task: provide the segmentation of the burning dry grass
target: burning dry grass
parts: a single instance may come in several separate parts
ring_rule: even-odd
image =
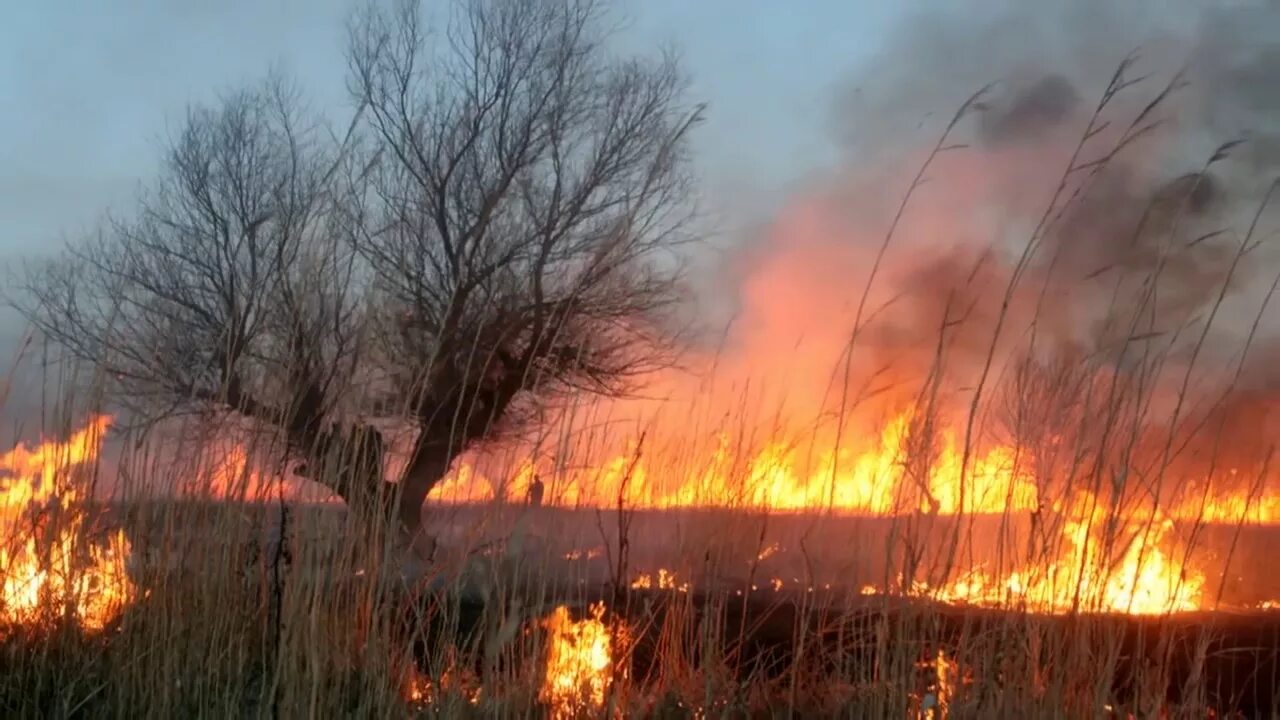
[[[806,716],[920,717],[1101,715],[1237,707],[1272,710],[1253,684],[1218,686],[1245,664],[1254,672],[1271,673],[1280,647],[1266,642],[1271,615],[1253,615],[1245,627],[1228,615],[1179,616],[1211,602],[1212,575],[1182,580],[1183,591],[1164,589],[1168,567],[1145,560],[1146,576],[1073,574],[1102,572],[1085,539],[1065,546],[1059,576],[995,575],[971,566],[935,589],[923,580],[865,584],[868,578],[901,566],[893,558],[861,571],[829,560],[857,554],[900,521],[891,517],[848,518],[698,509],[649,510],[629,525],[598,509],[527,508],[498,503],[435,509],[439,535],[470,527],[427,574],[405,577],[331,505],[153,499],[117,503],[97,525],[122,527],[128,539],[127,600],[114,600],[108,622],[83,622],[101,601],[91,594],[45,599],[61,612],[16,615],[0,652],[5,671],[0,700],[17,716],[173,715],[293,716],[340,711],[365,716],[524,716],[533,708],[554,718],[617,716],[715,717],[789,708]],[[1169,561],[1187,554],[1154,555],[1168,538],[1119,545],[1119,568],[1140,552]],[[84,436],[74,433],[5,457],[29,458],[82,443]],[[620,565],[617,548],[628,527],[633,557]],[[1096,586],[1099,606],[1079,602]],[[684,561],[644,568],[646,558]],[[77,566],[95,573],[92,553]],[[1150,612],[1152,620],[1127,620],[1127,614]],[[609,585],[620,566],[625,582]],[[1177,530],[1160,523],[1151,535]],[[77,462],[93,466],[93,451]]]
[[[334,503],[300,503],[295,481],[253,463],[260,447],[204,441],[194,462],[147,462],[146,442],[117,463],[103,463],[98,451],[107,420],[102,417],[2,455],[9,549],[3,557],[6,635],[0,643],[0,704],[16,716],[308,716],[316,714],[587,717],[614,716],[720,717],[784,710],[809,716],[918,717],[1200,714],[1243,707],[1250,714],[1275,713],[1279,623],[1271,613],[1256,613],[1243,625],[1226,612],[1273,603],[1280,593],[1256,560],[1268,557],[1277,493],[1267,465],[1165,462],[1161,436],[1096,430],[1086,419],[1041,441],[992,434],[967,443],[957,420],[941,410],[914,408],[789,442],[780,430],[763,442],[732,442],[750,434],[728,425],[691,433],[692,446],[601,443],[577,448],[579,461],[543,467],[518,452],[499,483],[466,464],[444,485],[431,517],[442,548],[431,564],[413,567]],[[551,489],[540,509],[518,502],[536,473]],[[1133,473],[1106,476],[1089,465]]]
[[[134,587],[123,566],[130,553],[130,544],[122,531],[112,532],[101,542],[86,533],[85,478],[95,470],[99,448],[111,418],[99,415],[62,442],[48,441],[31,448],[20,444],[0,456],[0,535],[6,544],[0,550],[0,626],[32,625],[65,615],[85,630],[103,630],[134,597]]]
[[[830,394],[791,381],[771,396],[822,395],[799,412],[724,409],[745,391],[721,389],[704,408],[691,399],[648,424],[632,413],[626,431],[576,407],[550,429],[552,444],[515,445],[507,458],[465,457],[435,492],[431,524],[440,548],[426,563],[332,503],[301,503],[296,478],[255,463],[259,450],[236,436],[199,436],[187,463],[146,462],[145,438],[134,438],[132,454],[110,468],[95,456],[104,419],[5,454],[4,522],[13,537],[0,562],[8,633],[0,643],[0,707],[15,716],[258,716],[739,717],[778,712],[806,717],[1135,717],[1276,714],[1280,619],[1261,611],[1236,621],[1230,612],[1265,607],[1280,595],[1258,559],[1271,560],[1280,493],[1272,474],[1270,436],[1231,410],[1240,368],[1208,392],[1196,366],[1218,305],[1180,331],[1199,339],[1158,347],[1156,287],[1166,264],[1133,267],[1096,320],[1121,334],[1122,352],[1077,363],[1068,345],[1016,355],[1007,322],[1035,335],[1049,284],[1031,258],[1100,170],[1081,152],[1111,124],[1093,116],[1043,217],[1009,267],[978,273],[910,314],[906,340],[881,327],[882,343],[910,345],[904,368],[874,368],[863,393],[851,366],[871,331],[863,321],[875,270],[837,354],[819,361]],[[98,524],[118,526],[105,542],[91,537],[87,516],[97,477],[118,492]],[[951,313],[981,301],[977,331]],[[920,168],[917,182],[952,143],[945,134]],[[1232,269],[1255,244],[1252,227],[1231,256]],[[877,268],[898,227],[895,220],[871,264]],[[924,268],[925,281],[956,280],[944,269]],[[767,357],[793,373],[794,353]],[[1039,299],[1019,278],[1044,280]],[[875,385],[894,373],[895,393]],[[156,488],[189,490],[157,498]]]
[[[558,606],[541,623],[548,634],[544,679],[539,698],[553,708],[552,717],[569,717],[581,711],[601,711],[617,669],[614,664],[615,646],[625,642],[625,627],[606,625],[604,603],[596,603],[591,606],[589,616],[575,621],[566,606]]]

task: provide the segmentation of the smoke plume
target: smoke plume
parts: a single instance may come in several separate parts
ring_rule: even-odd
[[[1280,170],[1280,10],[1273,7],[1202,8],[1159,4],[1088,2],[980,4],[912,16],[887,38],[880,53],[846,81],[832,108],[838,162],[790,198],[759,237],[743,239],[723,276],[704,278],[704,287],[734,289],[737,310],[728,328],[714,327],[687,355],[684,370],[663,376],[647,388],[653,401],[614,403],[610,415],[652,419],[659,426],[689,428],[692,397],[702,397],[707,416],[727,417],[753,404],[799,417],[822,419],[855,407],[899,408],[930,393],[951,407],[966,408],[979,383],[995,384],[1018,357],[1078,357],[1126,373],[1156,354],[1165,358],[1165,376],[1177,377],[1197,346],[1196,377],[1231,378],[1280,263],[1270,238],[1280,213],[1266,210],[1251,241],[1244,238],[1269,183]],[[1267,313],[1251,341],[1245,377],[1263,384],[1280,330]],[[961,116],[931,160],[931,153],[957,110],[982,87],[988,87]],[[911,180],[926,161],[929,167],[914,190]]]

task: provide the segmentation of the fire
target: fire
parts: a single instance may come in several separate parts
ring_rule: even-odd
[[[951,698],[954,692],[954,663],[948,660],[944,651],[939,649],[935,657],[934,666],[937,679],[937,692],[938,704],[941,714],[945,715],[949,706]]]
[[[675,572],[660,567],[655,576],[648,573],[641,573],[630,584],[631,589],[646,590],[654,589],[669,590],[686,593],[690,590],[690,584],[679,580]]]
[[[1199,610],[1203,605],[1206,575],[1178,560],[1162,548],[1174,529],[1172,521],[1165,517],[1159,522],[1129,522],[1133,535],[1123,542],[1113,543],[1109,554],[1099,531],[1082,521],[1065,522],[1064,541],[1067,547],[1054,561],[1043,565],[1028,564],[999,578],[979,568],[937,588],[918,578],[906,584],[900,574],[896,580],[897,592],[910,596],[927,597],[950,603],[995,607],[1017,607],[1035,612],[1056,613],[1075,611],[1152,615]],[[873,585],[863,585],[861,595],[878,595],[883,591]]]
[[[705,507],[792,512],[820,511],[863,516],[902,515],[917,512],[940,515],[1028,513],[1061,503],[1045,495],[1026,453],[1011,445],[970,446],[967,461],[963,434],[949,427],[923,432],[912,424],[916,414],[907,409],[891,415],[877,432],[848,431],[843,442],[801,447],[802,443],[774,439],[755,448],[736,446],[728,433],[720,434],[701,462],[683,456],[678,461],[654,453],[638,456],[634,447],[614,456],[565,467],[549,475],[547,503],[564,507],[614,508],[621,498],[628,507],[654,509]],[[1268,524],[1280,521],[1280,493],[1268,492],[1254,496],[1238,489],[1238,483],[1204,493],[1194,492],[1164,502],[1164,515],[1179,521]],[[462,461],[438,486],[432,497],[447,503],[483,502],[500,497],[523,498],[531,479],[539,474],[535,461],[526,458],[505,480],[487,476],[474,461]],[[760,561],[778,551],[774,546],[761,550]]]
[[[784,512],[831,510],[850,514],[883,515],[915,509],[943,514],[1003,512],[1007,509],[1029,511],[1036,508],[1037,494],[1033,477],[1016,469],[1014,449],[1001,446],[970,457],[967,470],[963,470],[963,444],[954,432],[944,430],[937,439],[927,477],[904,482],[901,459],[911,430],[912,413],[903,411],[891,419],[871,445],[831,448],[815,454],[779,439],[765,444],[739,469],[735,466],[730,436],[722,434],[706,462],[660,471],[628,451],[586,469],[565,471],[553,484],[549,502],[563,506],[613,507],[622,494],[629,506],[660,509],[683,507],[736,507]],[[472,463],[462,463],[442,483],[435,496],[444,501],[471,501],[495,497],[494,488],[507,487],[518,497],[535,473],[531,461],[520,465],[509,484],[488,479]],[[761,560],[777,550],[764,549]]]
[[[596,559],[602,556],[604,552],[604,547],[597,546],[586,550],[575,549],[563,554],[562,558],[569,561],[588,560]]]
[[[250,463],[247,451],[242,444],[234,443],[220,452],[215,449],[207,454],[208,467],[195,475],[202,481],[199,486],[191,489],[214,498],[230,500],[249,501],[259,501],[271,499],[278,487],[273,488],[271,482]]]
[[[440,701],[443,693],[455,693],[466,699],[469,704],[478,705],[482,698],[482,688],[474,673],[466,672],[459,669],[455,659],[450,655],[446,670],[440,675],[438,683],[411,665],[407,666],[401,685],[401,694],[408,703],[416,705],[431,705]]]
[[[85,513],[81,496],[70,475],[74,468],[91,464],[96,460],[103,435],[111,422],[108,416],[98,416],[64,442],[46,441],[31,449],[22,444],[0,456],[0,469],[7,477],[0,495],[0,525],[5,531],[6,546],[0,549],[0,575],[3,579],[0,618],[7,624],[30,624],[46,614],[67,614],[83,628],[97,631],[105,627],[134,596],[134,587],[123,565],[131,550],[123,531],[115,531],[101,546],[89,542],[84,525]]]
[[[660,451],[641,452],[637,446],[597,462],[556,462],[557,472],[546,472],[532,459],[523,460],[505,482],[493,482],[472,462],[462,462],[445,482],[451,497],[519,497],[529,479],[540,474],[548,484],[547,505],[613,508],[622,500],[628,507],[651,509],[713,507],[777,513],[808,512],[899,518],[980,516],[1041,519],[1041,546],[1019,562],[1016,555],[1006,555],[1001,568],[991,569],[979,563],[927,579],[913,577],[893,588],[861,586],[862,594],[901,592],[955,603],[1022,608],[1039,612],[1079,611],[1154,614],[1201,609],[1208,600],[1206,570],[1188,549],[1185,527],[1198,523],[1268,523],[1280,519],[1280,492],[1247,492],[1232,470],[1227,482],[1169,482],[1184,494],[1167,497],[1140,487],[1088,489],[1061,486],[1061,478],[1036,476],[1031,454],[1010,443],[973,442],[967,451],[963,433],[944,423],[922,423],[908,410],[891,413],[875,432],[847,431],[839,444],[816,434],[809,445],[773,438],[748,451],[723,434],[704,454],[682,452],[677,463]],[[687,591],[688,585],[667,570],[635,577],[632,588]],[[773,557],[781,548],[776,543],[757,550],[757,562]],[[1021,537],[1012,543],[1021,548],[1028,539]]]
[[[544,678],[539,698],[551,707],[553,718],[568,718],[583,710],[597,710],[603,706],[613,678],[614,668],[614,637],[603,619],[605,609],[602,602],[591,605],[589,616],[579,621],[573,620],[567,607],[559,605],[541,624],[548,633]]]
[[[1190,611],[1205,607],[1207,579],[1205,568],[1195,566],[1178,525],[1189,520],[1264,523],[1280,517],[1280,494],[1246,492],[1207,483],[1172,501],[1120,497],[1078,489],[1056,493],[1014,446],[997,444],[965,451],[959,433],[946,428],[932,429],[922,453],[916,420],[910,412],[897,412],[874,433],[852,433],[840,447],[806,451],[774,438],[741,462],[728,439],[721,437],[703,463],[664,464],[661,454],[624,453],[588,467],[548,474],[548,504],[614,507],[621,497],[632,508],[715,506],[785,512],[814,511],[886,517],[920,517],[1018,513],[1052,515],[1058,519],[1056,548],[1021,562],[1007,560],[996,570],[981,565],[934,576],[900,578],[894,587],[861,586],[861,594],[899,593],[956,603],[1051,612],[1087,611],[1144,614]],[[0,469],[13,477],[0,496],[0,512],[11,539],[0,552],[4,573],[5,617],[11,621],[27,619],[48,600],[65,603],[85,628],[103,627],[131,596],[132,587],[122,567],[130,545],[121,532],[95,546],[83,541],[83,512],[76,487],[67,480],[68,469],[92,462],[110,418],[98,417],[65,441],[18,447],[0,457]],[[224,499],[262,499],[283,488],[255,466],[242,446],[236,444],[207,468],[208,487]],[[489,483],[472,464],[462,463],[441,486],[468,498],[517,494],[540,472],[537,463],[527,458],[506,483]],[[691,584],[669,569],[635,576],[631,588],[689,592]],[[773,558],[783,549],[775,542],[756,551],[757,562]],[[595,559],[602,547],[565,553],[566,560]],[[784,583],[776,577],[759,584],[780,592]],[[33,517],[37,520],[27,532],[20,521]],[[487,483],[491,492],[476,491]]]
[[[948,716],[950,703],[955,691],[955,685],[957,666],[955,662],[948,658],[944,650],[938,649],[932,658],[918,663],[917,666],[929,671],[929,689],[921,700],[920,712],[915,715],[921,720],[942,720]]]
[[[425,704],[433,700],[433,687],[428,678],[416,671],[411,670],[407,673],[403,686],[403,692],[405,699],[411,703],[420,704]]]
[[[244,503],[279,502],[331,503],[339,500],[330,490],[319,484],[301,478],[289,476],[285,471],[285,464],[279,462],[281,454],[268,447],[264,452],[255,452],[261,449],[232,434],[213,435],[205,444],[194,465],[184,475],[184,483],[179,489],[181,494],[196,498]],[[270,463],[264,462],[264,457],[276,460],[274,469]]]

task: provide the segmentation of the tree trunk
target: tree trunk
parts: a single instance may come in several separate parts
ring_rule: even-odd
[[[430,491],[449,471],[454,455],[445,443],[419,442],[400,481],[400,494],[398,514],[401,525],[411,538],[419,533],[422,523],[422,510],[425,499]]]
[[[316,437],[308,451],[306,462],[296,470],[297,474],[328,487],[347,504],[349,511],[370,522],[377,522],[379,513],[386,519],[391,517],[389,498],[393,497],[394,486],[385,481],[383,470],[385,455],[384,441],[381,432],[369,425],[358,425],[347,428],[334,424]]]
[[[431,543],[422,537],[422,508],[428,493],[447,474],[455,454],[448,443],[422,438],[417,442],[398,486],[386,479],[384,471],[385,447],[381,432],[368,424],[345,428],[333,424],[319,438],[307,461],[297,470],[298,474],[329,487],[346,503],[350,511],[374,527],[392,524],[418,553],[429,557]]]

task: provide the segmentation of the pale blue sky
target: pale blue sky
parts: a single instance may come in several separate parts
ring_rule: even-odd
[[[84,233],[107,207],[126,208],[134,190],[155,168],[158,142],[191,102],[208,99],[218,90],[261,77],[274,62],[292,72],[316,104],[340,119],[345,110],[343,42],[344,20],[355,0],[54,0],[16,4],[6,10],[0,37],[0,259],[47,249],[64,237]],[[710,102],[709,121],[698,136],[698,164],[713,204],[753,204],[825,163],[830,152],[829,111],[834,90],[874,51],[897,11],[897,4],[860,0],[817,0],[810,2],[707,0],[630,0],[622,6],[632,19],[625,40],[651,44],[673,43],[682,50],[695,84],[695,96]]]

